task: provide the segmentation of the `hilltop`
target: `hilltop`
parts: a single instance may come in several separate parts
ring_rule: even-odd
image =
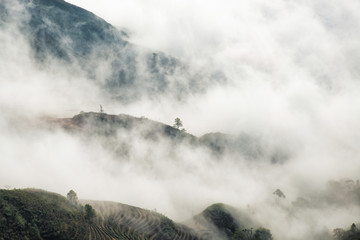
[[[54,127],[59,126],[68,131],[75,133],[95,134],[110,137],[116,134],[117,131],[130,131],[136,129],[141,129],[145,138],[155,139],[157,134],[164,136],[166,136],[172,139],[187,139],[190,141],[194,141],[196,137],[169,125],[151,120],[144,117],[136,117],[125,114],[116,115],[96,112],[81,112],[81,113],[70,118],[54,119],[50,120],[50,122]]]
[[[203,149],[209,152],[213,158],[221,159],[230,156],[241,158],[251,161],[266,161],[272,164],[281,164],[289,160],[291,156],[287,149],[280,146],[270,146],[260,138],[246,133],[233,135],[216,132],[217,133],[207,133],[199,137],[170,125],[152,120],[145,117],[136,117],[125,114],[116,115],[96,112],[83,112],[70,118],[52,118],[47,120],[47,124],[50,124],[50,128],[61,128],[70,133],[86,137],[86,139],[94,139],[97,135],[97,140],[101,140],[102,144],[106,147],[116,148],[116,146],[125,146],[129,143],[119,141],[118,136],[127,135],[135,136],[146,143],[157,143],[165,141],[174,147],[182,145],[189,146],[194,149]]]

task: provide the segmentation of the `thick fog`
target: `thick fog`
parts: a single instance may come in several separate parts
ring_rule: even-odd
[[[360,177],[360,78],[360,28],[359,1],[353,0],[340,3],[332,0],[309,1],[303,0],[249,1],[178,1],[112,0],[100,1],[71,0],[69,2],[89,10],[129,34],[128,42],[144,48],[163,52],[175,57],[189,66],[189,71],[203,74],[205,87],[202,91],[187,94],[181,99],[174,97],[178,91],[175,87],[155,97],[144,96],[130,102],[117,101],[108,95],[75,66],[63,65],[54,58],[39,66],[31,52],[31,47],[17,25],[29,17],[21,4],[12,2],[10,20],[0,30],[0,187],[17,188],[35,187],[64,194],[73,188],[81,199],[116,201],[158,211],[177,221],[185,221],[211,204],[218,202],[226,203],[248,212],[265,227],[270,229],[276,239],[325,239],[336,227],[348,227],[351,223],[359,221],[360,207],[347,193],[358,187],[354,184]],[[141,133],[151,126],[144,125],[130,131],[117,131],[115,142],[126,143],[127,155],[115,154],[115,146],[106,146],[104,137],[85,138],[57,128],[50,130],[45,126],[48,118],[71,117],[81,111],[99,111],[100,103],[108,114],[124,113],[138,117],[144,117],[171,125],[176,117],[180,117],[188,133],[199,137],[210,132],[221,132],[237,136],[244,134],[256,140],[266,154],[254,159],[230,152],[218,159],[208,148],[193,146],[187,142],[175,146],[166,138],[150,141],[143,138]],[[218,82],[206,81],[209,72],[221,72],[225,80]],[[272,163],[270,153],[286,152],[287,156],[284,161]],[[273,192],[280,188],[287,198],[278,198]],[[106,64],[93,59],[94,66],[104,64],[102,71],[106,75]]]

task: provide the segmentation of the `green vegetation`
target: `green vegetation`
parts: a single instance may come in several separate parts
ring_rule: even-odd
[[[207,208],[203,213],[206,220],[207,220],[216,226],[216,228],[225,233],[230,239],[240,227],[240,224],[235,220],[231,214],[226,208],[224,204],[214,204]]]
[[[176,229],[175,225],[172,220],[171,220],[166,217],[162,217],[160,221],[159,227],[158,238],[161,239],[166,240],[170,240],[175,239],[176,235]]]
[[[39,190],[0,190],[0,239],[50,239],[54,240],[59,239],[88,239],[87,224],[84,216],[83,209],[79,206],[75,206],[69,202],[66,198],[57,194],[47,192]]]
[[[90,222],[93,222],[96,216],[95,210],[93,209],[91,205],[87,204],[85,206],[85,218],[88,222],[92,223]]]
[[[249,221],[246,216],[242,216],[236,209],[221,203],[217,203],[212,205],[205,210],[202,214],[206,221],[214,225],[216,230],[219,231],[220,235],[224,237],[229,240],[273,240],[271,233],[268,229],[263,228],[259,228],[254,231],[252,228],[245,227],[245,223],[241,223],[240,221],[245,221],[247,226]]]
[[[77,200],[76,194],[72,189],[67,195],[68,199],[58,194],[32,189],[24,190],[0,190],[0,240],[16,239],[27,240],[33,239],[38,240],[58,240],[73,239],[80,240],[84,239],[125,240],[143,240],[147,239],[160,240],[171,240],[175,239],[184,240],[205,240],[216,239],[239,240],[272,240],[271,234],[269,230],[262,228],[256,230],[240,225],[238,215],[232,216],[236,209],[222,204],[215,204],[206,209],[200,216],[203,222],[198,222],[202,229],[192,229],[184,225],[176,223],[160,213],[118,203],[94,201],[87,201],[83,207]],[[241,217],[242,221],[249,222],[246,218]],[[348,240],[354,238],[341,238],[341,240]],[[357,230],[354,226],[351,231]]]
[[[76,194],[73,190],[69,191],[66,198],[61,195],[40,190],[30,189],[23,190],[0,190],[0,240],[17,239],[25,240],[36,239],[40,240],[91,239],[121,239],[131,239],[135,240],[154,239],[162,240],[183,239],[195,240],[199,239],[193,231],[183,225],[174,223],[172,220],[158,213],[122,204],[108,205],[104,202],[101,202],[93,209],[93,203],[82,206],[77,200]],[[114,209],[110,214],[107,211],[101,212],[102,207],[107,206]],[[96,209],[101,211],[98,213],[94,210]]]

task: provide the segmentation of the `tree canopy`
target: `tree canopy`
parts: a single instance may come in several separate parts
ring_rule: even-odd
[[[178,118],[175,118],[173,127],[182,131],[186,131],[184,127],[183,129],[183,124],[180,118],[176,117]]]
[[[77,194],[74,192],[76,191],[70,190],[67,195],[67,199],[73,204],[76,204],[78,200]]]

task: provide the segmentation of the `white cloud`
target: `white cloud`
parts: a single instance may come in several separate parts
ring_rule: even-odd
[[[18,187],[39,187],[65,194],[68,189],[75,188],[80,197],[113,200],[158,210],[178,219],[189,217],[210,203],[221,201],[243,207],[248,204],[265,209],[263,220],[278,216],[280,224],[271,221],[267,222],[277,236],[284,236],[283,229],[290,229],[290,236],[297,237],[299,229],[310,232],[314,230],[307,221],[312,217],[317,230],[322,229],[322,222],[331,228],[354,222],[354,209],[334,211],[330,209],[309,211],[288,222],[284,212],[268,202],[276,188],[282,188],[288,197],[287,205],[301,193],[321,191],[328,179],[356,178],[360,169],[359,157],[360,125],[359,41],[359,26],[358,1],[350,0],[340,4],[334,1],[277,0],[273,1],[245,1],[195,0],[190,2],[159,0],[154,1],[134,0],[114,1],[70,0],[91,11],[115,25],[127,28],[131,33],[130,41],[149,48],[163,51],[178,57],[190,65],[208,72],[219,68],[228,78],[227,84],[210,86],[204,94],[189,96],[183,103],[164,96],[157,100],[144,99],[124,106],[107,98],[85,78],[70,74],[64,68],[51,66],[46,72],[34,65],[25,40],[12,29],[0,32],[0,110],[4,113],[0,118],[0,182]],[[96,110],[101,102],[107,112],[117,114],[121,112],[150,118],[171,124],[176,116],[181,118],[187,131],[197,135],[219,131],[236,134],[244,132],[258,136],[271,146],[284,146],[293,153],[291,161],[283,165],[270,166],[262,163],[252,166],[237,158],[222,162],[212,162],[208,152],[186,146],[179,148],[174,160],[167,155],[169,146],[165,139],[159,146],[140,141],[136,136],[123,135],[133,146],[131,161],[118,165],[102,147],[85,143],[77,138],[62,132],[51,133],[17,132],[13,119],[24,115],[28,118],[44,114],[70,117],[81,110]]]

